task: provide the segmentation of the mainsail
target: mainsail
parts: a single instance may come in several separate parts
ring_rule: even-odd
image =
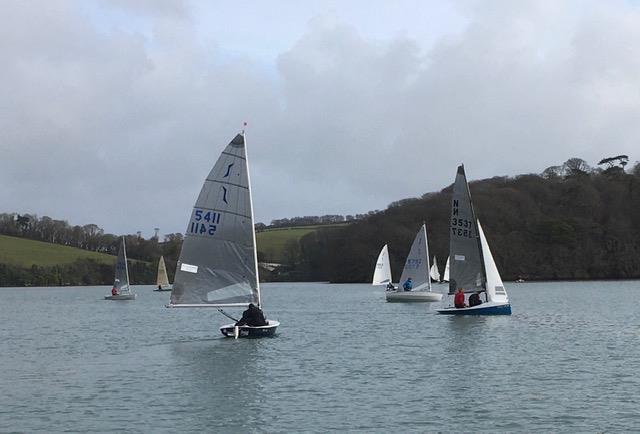
[[[375,269],[373,277],[372,285],[385,285],[391,282],[391,273],[390,264],[387,245],[385,244],[381,250],[377,260]]]
[[[430,276],[435,282],[439,282],[440,280],[440,275],[437,264],[437,259],[435,255],[434,254],[433,261],[430,271]]]
[[[174,281],[170,307],[207,307],[242,306],[252,303],[260,304],[260,300],[251,191],[244,135],[239,133],[226,147],[206,179],[191,214],[184,239]]]
[[[429,263],[429,256],[427,240],[426,226],[423,224],[416,236],[407,257],[400,281],[400,285],[403,285],[406,280],[411,276],[413,283],[413,290],[431,290],[431,283],[429,273],[430,268]]]
[[[474,212],[463,164],[458,169],[453,190],[450,230],[450,255],[451,261],[449,293],[453,294],[459,288],[463,288],[465,292],[472,292],[484,289],[486,280],[482,257],[482,252]]]
[[[160,287],[164,288],[169,286],[169,283],[166,269],[165,262],[163,256],[161,256],[159,261],[157,275],[157,280],[156,285]]]
[[[128,266],[126,256],[126,252],[125,239],[126,238],[122,237],[122,241],[119,248],[116,265],[116,269],[114,283],[113,285],[117,290],[119,294],[126,293],[130,291],[128,270]]]

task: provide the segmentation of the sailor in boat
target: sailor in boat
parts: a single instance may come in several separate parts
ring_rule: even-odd
[[[386,290],[389,291],[394,291],[396,289],[392,283],[390,282],[389,282],[386,287]]]
[[[410,276],[405,282],[403,285],[404,292],[405,291],[411,291],[413,286],[412,278]]]
[[[112,289],[112,296],[117,296],[118,294],[118,289],[114,286]]]
[[[464,308],[468,306],[465,303],[465,297],[463,288],[458,288],[458,289],[454,297],[454,306],[457,308]]]
[[[482,300],[480,299],[480,295],[481,291],[477,291],[469,297],[469,307],[477,306],[478,305],[482,304]]]
[[[256,306],[252,303],[250,303],[247,310],[244,311],[242,317],[235,325],[236,327],[245,325],[250,326],[264,326],[268,325],[268,324],[261,309]]]

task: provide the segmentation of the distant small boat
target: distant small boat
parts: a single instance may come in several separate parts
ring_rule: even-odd
[[[450,226],[450,254],[453,259],[451,265],[451,273],[449,285],[449,294],[453,295],[460,287],[466,293],[484,292],[486,301],[476,306],[459,308],[452,306],[437,311],[441,314],[462,315],[510,315],[511,311],[508,296],[492,255],[480,223],[476,218],[463,165],[458,168],[453,190]]]
[[[519,278],[514,282],[517,283],[524,283],[525,281],[524,279],[520,278]]]
[[[416,236],[407,257],[400,281],[399,286],[396,290],[386,292],[386,300],[389,302],[429,302],[440,301],[443,294],[432,292],[431,287],[429,256],[427,238],[426,225],[423,224]],[[405,291],[402,286],[406,282],[409,277],[413,282],[413,286],[411,290]]]
[[[440,273],[438,269],[436,256],[434,254],[433,258],[433,262],[431,266],[430,273],[430,278],[431,278],[433,282],[440,282]]]
[[[447,257],[444,273],[443,273],[441,282],[449,282],[450,270],[450,257]]]
[[[388,249],[386,243],[381,250],[377,259],[373,277],[372,282],[373,286],[385,285],[389,285],[391,283],[392,279]]]
[[[136,293],[132,291],[129,283],[128,266],[126,256],[125,238],[123,237],[120,245],[116,265],[115,277],[113,287],[116,293],[105,297],[105,300],[135,300],[136,296]]]
[[[156,288],[153,290],[157,292],[164,291],[171,291],[172,287],[169,283],[168,277],[166,269],[165,262],[163,256],[161,256],[158,264]]]

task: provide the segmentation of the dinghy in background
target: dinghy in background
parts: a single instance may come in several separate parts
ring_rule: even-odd
[[[412,245],[406,260],[397,290],[386,292],[386,300],[389,302],[433,302],[442,300],[442,294],[438,293],[432,292],[431,284],[429,258],[426,225],[423,224],[417,234]],[[402,286],[408,278],[412,279],[414,285],[411,291],[405,291]]]
[[[392,282],[392,278],[387,244],[385,244],[381,250],[377,259],[374,271],[372,282],[373,286],[387,285]]]
[[[159,260],[157,274],[156,289],[153,290],[157,292],[172,291],[172,287],[169,282],[164,259],[162,255]]]
[[[111,295],[103,297],[106,300],[120,301],[125,300],[136,300],[136,293],[132,291],[129,282],[128,267],[126,253],[125,238],[123,237],[119,248],[117,260],[113,288],[117,289],[117,295]]]

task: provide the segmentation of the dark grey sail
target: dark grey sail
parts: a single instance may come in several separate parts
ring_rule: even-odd
[[[126,293],[130,291],[128,271],[128,266],[126,256],[126,251],[125,240],[122,236],[122,240],[119,248],[116,265],[116,269],[114,283],[113,285],[117,290],[119,294]]]
[[[237,306],[260,302],[257,269],[254,227],[249,178],[244,136],[239,133],[226,147],[206,179],[190,216],[177,267],[171,298],[171,307]]]
[[[453,294],[458,288],[463,288],[465,292],[472,292],[483,289],[486,281],[482,258],[481,247],[477,227],[477,222],[474,212],[463,164],[458,168],[453,191],[450,225],[450,260],[449,293]]]

